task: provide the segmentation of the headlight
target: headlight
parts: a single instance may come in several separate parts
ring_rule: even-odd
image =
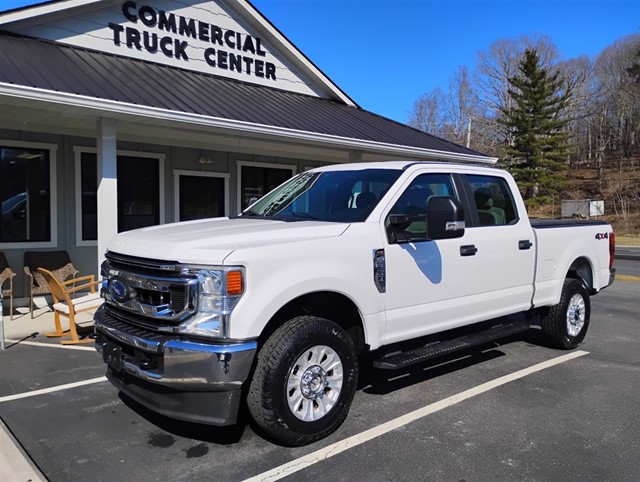
[[[244,268],[240,267],[209,268],[205,267],[187,267],[186,271],[188,275],[195,276],[198,280],[198,307],[196,315],[180,325],[180,333],[216,338],[224,338],[229,336],[229,319],[232,311],[244,292],[245,278]]]

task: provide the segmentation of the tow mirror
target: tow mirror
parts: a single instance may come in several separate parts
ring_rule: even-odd
[[[427,237],[432,240],[436,240],[458,238],[463,236],[465,231],[465,222],[464,209],[458,200],[452,197],[444,196],[433,196],[428,201],[428,206],[426,219],[427,223]]]

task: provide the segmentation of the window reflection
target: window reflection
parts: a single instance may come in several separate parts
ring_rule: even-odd
[[[206,218],[221,217],[225,215],[225,182],[223,178],[201,176],[179,175],[179,221],[186,221]]]
[[[241,166],[241,211],[245,209],[251,204],[293,176],[291,169],[286,167],[280,168],[245,166]]]
[[[118,228],[119,232],[160,224],[159,173],[159,162],[157,158],[126,156],[117,156],[117,208]],[[81,189],[82,237],[84,241],[97,240],[97,153],[81,153]]]
[[[51,204],[50,181],[50,166],[49,151],[41,149],[9,147],[0,146],[0,210],[1,214],[0,237],[0,242],[34,242],[51,241]]]

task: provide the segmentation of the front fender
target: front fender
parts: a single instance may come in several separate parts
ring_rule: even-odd
[[[227,263],[246,266],[247,278],[246,291],[232,313],[230,321],[230,334],[232,338],[243,339],[258,337],[273,315],[289,302],[306,294],[322,291],[328,291],[342,294],[353,302],[365,321],[365,338],[375,343],[384,331],[384,295],[377,290],[373,276],[373,253],[376,236],[357,236],[356,240],[343,237],[326,239],[319,242],[311,241],[290,245],[288,250],[275,246],[249,250],[245,253],[237,252]],[[368,318],[376,321],[367,324]]]

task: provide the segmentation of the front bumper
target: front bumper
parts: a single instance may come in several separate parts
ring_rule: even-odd
[[[101,307],[94,316],[96,340],[95,347],[108,365],[107,378],[123,393],[147,408],[175,419],[214,425],[230,425],[235,423],[240,402],[242,384],[249,375],[255,356],[257,345],[256,341],[228,344],[184,340],[174,336],[162,335],[137,328],[114,318]]]

